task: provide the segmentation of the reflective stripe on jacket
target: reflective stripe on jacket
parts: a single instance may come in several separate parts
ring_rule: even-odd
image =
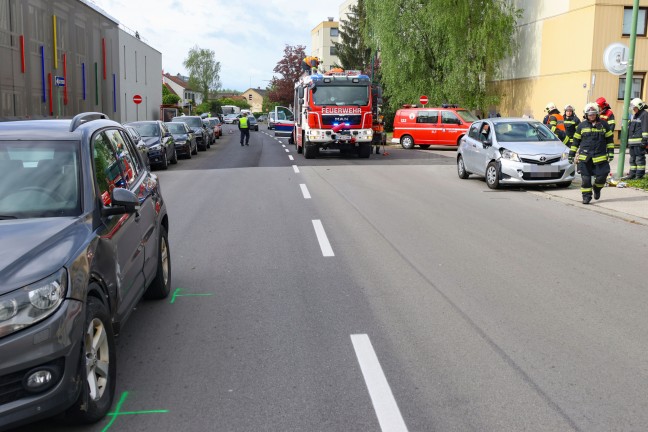
[[[635,146],[646,145],[648,142],[648,111],[644,109],[635,113],[629,123],[628,134],[628,146]]]
[[[613,131],[610,129],[608,124],[604,121],[599,119],[593,124],[588,121],[581,122],[576,129],[573,138],[573,142],[569,152],[572,158],[579,149],[579,160],[584,161],[591,159],[596,164],[606,162],[609,156],[613,157],[614,153]]]

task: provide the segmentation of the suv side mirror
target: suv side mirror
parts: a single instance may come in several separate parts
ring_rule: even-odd
[[[139,202],[137,196],[130,190],[122,188],[114,188],[111,194],[111,207],[106,207],[102,209],[102,215],[106,216],[126,214],[126,213],[131,214],[139,210]]]

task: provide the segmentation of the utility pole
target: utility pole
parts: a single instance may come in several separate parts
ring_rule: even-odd
[[[630,43],[625,85],[624,100],[624,105],[622,119],[622,123],[621,142],[619,152],[619,157],[617,169],[617,178],[624,177],[625,153],[627,147],[628,133],[629,109],[629,103],[631,98],[633,75],[636,35],[639,6],[639,0],[634,0],[631,27]]]

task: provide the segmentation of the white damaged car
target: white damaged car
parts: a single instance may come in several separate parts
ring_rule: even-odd
[[[484,177],[489,188],[495,189],[502,185],[555,185],[559,187],[568,187],[574,179],[575,166],[568,161],[569,148],[545,125],[536,120],[524,118],[491,118],[473,122],[467,134],[461,140],[457,152],[457,170],[459,178],[466,179],[471,174]]]

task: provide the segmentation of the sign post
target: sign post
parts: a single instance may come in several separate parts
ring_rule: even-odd
[[[424,107],[428,102],[428,97],[424,95],[423,95],[421,96],[420,97],[419,101]]]
[[[142,99],[141,95],[137,94],[135,94],[132,99],[133,101],[136,105],[136,120],[139,121],[139,104],[141,104],[142,100]]]

